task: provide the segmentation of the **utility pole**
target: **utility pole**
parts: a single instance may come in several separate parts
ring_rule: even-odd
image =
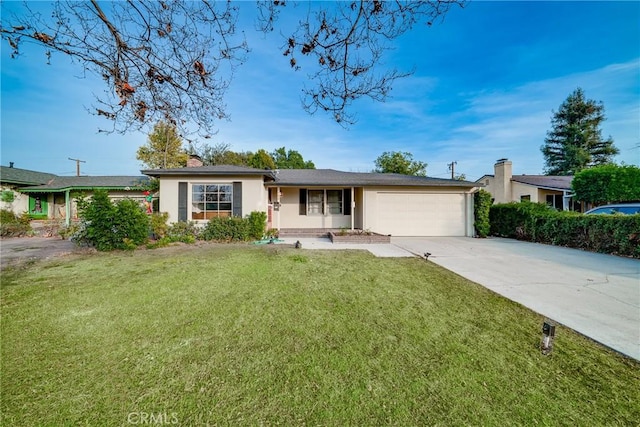
[[[78,159],[68,158],[68,159],[76,162],[76,176],[80,177],[80,163],[86,163],[86,161]]]
[[[449,171],[450,169],[451,171],[451,178],[452,180],[455,179],[455,166],[457,163],[457,161],[452,161],[452,162],[448,164]]]

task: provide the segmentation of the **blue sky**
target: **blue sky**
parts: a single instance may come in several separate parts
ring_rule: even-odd
[[[545,162],[540,151],[553,113],[574,89],[582,87],[587,98],[603,101],[607,119],[602,126],[603,137],[611,136],[620,152],[615,161],[639,165],[640,159],[640,2],[475,2],[462,9],[454,7],[441,23],[428,27],[422,24],[396,42],[395,49],[385,56],[385,63],[400,70],[415,70],[415,74],[396,83],[390,99],[383,104],[362,100],[353,105],[359,121],[346,130],[321,113],[311,116],[301,110],[300,93],[306,78],[304,71],[293,72],[281,52],[282,41],[276,36],[265,38],[248,28],[246,33],[252,51],[246,64],[239,69],[225,100],[232,121],[219,123],[219,133],[208,143],[225,142],[235,151],[272,150],[282,146],[296,150],[318,167],[351,171],[371,171],[376,158],[385,151],[406,151],[427,164],[428,176],[450,177],[447,164],[456,161],[456,173],[463,173],[472,181],[492,172],[495,159],[511,158],[515,174],[542,174]],[[103,119],[88,114],[86,108],[92,104],[93,94],[104,90],[98,78],[82,76],[82,69],[60,55],[54,55],[49,66],[41,50],[30,48],[17,60],[10,59],[8,44],[1,43],[1,164],[15,163],[16,167],[69,175],[75,174],[75,164],[69,157],[87,161],[80,166],[83,175],[138,175],[142,165],[135,158],[136,149],[146,142],[146,133],[100,134],[96,130],[105,124]]]

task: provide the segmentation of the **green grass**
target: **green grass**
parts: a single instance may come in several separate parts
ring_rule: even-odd
[[[177,425],[322,425],[327,426],[496,425],[636,425],[640,417],[640,364],[610,351],[565,328],[559,326],[553,354],[543,357],[538,349],[542,317],[452,273],[420,259],[383,259],[358,251],[303,251],[277,246],[207,245],[96,255],[43,262],[2,272],[1,404],[3,426],[121,425],[140,424],[145,413]]]

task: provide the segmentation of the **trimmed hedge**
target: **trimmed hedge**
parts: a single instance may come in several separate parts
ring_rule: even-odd
[[[204,240],[211,240],[224,242],[257,240],[262,238],[265,232],[267,218],[266,213],[254,211],[245,218],[233,217],[215,217],[209,220],[199,237]]]
[[[492,206],[490,211],[491,233],[493,235],[581,249],[585,250],[640,258],[640,215],[588,215],[572,212],[559,212],[543,204],[538,204],[527,202],[517,203],[500,204]]]
[[[489,217],[490,213],[490,208],[492,204],[492,198],[490,193],[483,189],[481,189],[474,194],[474,217],[475,219],[474,226],[478,237],[483,238],[487,237],[490,232],[490,221]]]

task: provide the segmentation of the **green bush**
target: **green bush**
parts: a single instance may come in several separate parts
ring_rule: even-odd
[[[572,188],[575,193],[576,200],[597,204],[596,205],[616,202],[635,201],[640,201],[640,168],[632,165],[624,165],[620,166],[612,164],[593,167],[584,170],[576,174],[572,181]]]
[[[557,212],[546,204],[524,201],[522,202],[513,202],[494,205],[490,207],[489,217],[490,225],[490,235],[527,240],[533,240],[535,224],[539,217],[551,215]]]
[[[490,222],[489,215],[492,202],[492,198],[490,193],[483,189],[474,194],[474,216],[475,220],[474,225],[477,236],[483,238],[487,237],[490,232]]]
[[[3,190],[0,194],[0,200],[3,202],[12,203],[15,199],[15,193],[11,190]]]
[[[240,241],[245,241],[250,239],[250,225],[247,219],[235,217],[215,217],[210,219],[201,234],[201,238],[204,240],[211,240],[223,242]]]
[[[223,242],[256,240],[262,238],[265,234],[267,215],[263,212],[254,211],[244,218],[232,217],[215,217],[210,220],[202,231],[199,237],[205,240],[211,240]]]
[[[544,205],[525,202],[494,205],[490,209],[491,234],[499,236],[582,249],[592,251],[640,258],[640,215],[586,215],[574,212],[558,212]]]
[[[26,214],[19,216],[15,215],[11,210],[4,209],[0,209],[0,236],[5,237],[18,237],[23,236],[32,231],[29,218]]]
[[[114,225],[116,229],[115,237],[117,242],[116,249],[122,249],[131,250],[144,243],[148,240],[150,229],[150,219],[145,210],[136,200],[130,199],[123,199],[115,202],[116,210],[116,217],[114,221]]]
[[[253,211],[248,215],[247,220],[249,224],[249,237],[252,239],[258,240],[263,238],[265,234],[266,228],[267,216],[266,212]]]
[[[199,236],[200,232],[200,228],[196,224],[194,221],[182,221],[175,223],[171,224],[168,228],[166,238],[169,242],[173,242],[194,243]]]
[[[86,243],[101,251],[106,251],[116,249],[131,249],[146,242],[149,232],[150,222],[142,207],[138,202],[130,199],[123,199],[114,204],[109,198],[106,190],[96,190],[92,198],[79,206],[79,212],[82,222],[73,240],[80,244]]]
[[[154,238],[158,240],[164,238],[167,234],[169,227],[167,223],[169,214],[165,212],[162,213],[158,212],[154,212],[150,218],[151,228]]]

